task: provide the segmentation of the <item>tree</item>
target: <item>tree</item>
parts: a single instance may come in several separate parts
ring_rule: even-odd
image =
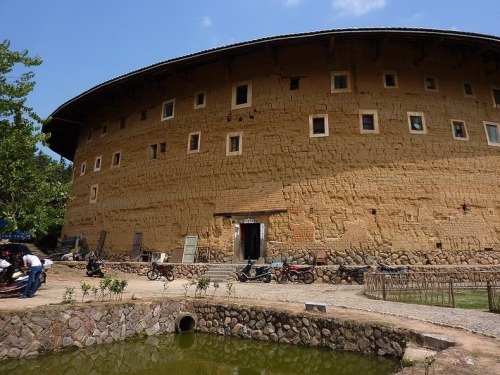
[[[40,132],[40,126],[44,121],[26,103],[27,98],[35,85],[33,72],[27,71],[14,78],[18,71],[24,71],[31,67],[41,65],[41,57],[29,57],[28,51],[14,52],[9,50],[10,42],[6,40],[0,44],[0,219],[4,219],[7,226],[0,231],[7,233],[19,230],[30,233],[34,237],[47,232],[49,228],[63,223],[63,213],[68,200],[69,180],[64,178],[65,165],[54,161],[42,153],[37,153],[37,145],[47,145],[48,136]]]

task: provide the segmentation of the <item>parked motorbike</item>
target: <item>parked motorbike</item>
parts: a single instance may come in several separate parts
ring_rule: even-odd
[[[336,273],[331,277],[331,283],[336,284],[340,284],[344,279],[349,285],[353,281],[359,284],[364,284],[364,274],[370,270],[371,270],[371,266],[367,265],[368,266],[356,267],[347,267],[341,264],[338,269]]]
[[[0,294],[5,295],[11,294],[15,295],[23,293],[27,284],[29,277],[30,269],[23,272],[19,271],[17,272],[13,272],[13,267],[7,261],[3,261],[0,265]],[[46,283],[46,273],[44,267],[40,275],[40,279],[38,287],[40,287],[41,284]]]
[[[314,282],[315,278],[314,273],[315,269],[315,265],[309,266],[305,266],[291,265],[285,260],[282,265],[281,269],[277,273],[277,282],[281,284],[285,283],[288,281],[294,282],[295,281],[300,281],[306,284],[310,284]]]
[[[102,270],[104,266],[104,262],[101,260],[99,260],[95,254],[91,254],[88,259],[88,262],[86,268],[86,274],[88,277],[92,277],[96,276],[102,278],[104,277],[104,274]]]
[[[153,262],[152,265],[152,269],[149,270],[146,275],[147,276],[149,280],[155,280],[162,276],[166,278],[169,282],[174,280],[174,266],[170,264],[158,264],[157,262]]]
[[[252,268],[255,262],[248,259],[247,265],[240,271],[238,272],[237,276],[239,281],[242,282],[251,281],[255,280],[262,281],[266,283],[270,282],[272,278],[271,270],[271,266],[259,266],[252,270]]]
[[[395,266],[395,267],[387,265],[387,264],[380,261],[377,261],[378,269],[379,272],[392,273],[392,274],[399,273],[406,273],[410,270],[408,266]]]

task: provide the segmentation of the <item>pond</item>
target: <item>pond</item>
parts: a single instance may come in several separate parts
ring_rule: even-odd
[[[188,333],[162,335],[104,345],[92,346],[81,350],[42,355],[35,358],[28,358],[3,361],[0,366],[0,374],[19,375],[69,374],[73,375],[136,374],[178,374],[215,375],[219,374],[238,375],[306,374],[365,375],[386,375],[395,372],[398,360],[352,353],[332,351],[328,349],[286,345],[214,335],[186,332]]]

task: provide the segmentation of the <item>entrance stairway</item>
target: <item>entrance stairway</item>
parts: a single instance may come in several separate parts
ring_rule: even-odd
[[[222,282],[226,282],[230,277],[234,275],[237,269],[237,265],[233,264],[217,264],[211,263],[213,264],[209,264],[208,270],[203,274],[203,277],[208,277],[212,281]]]

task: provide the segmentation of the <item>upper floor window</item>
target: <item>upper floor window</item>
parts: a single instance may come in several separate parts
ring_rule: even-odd
[[[328,114],[318,114],[314,115],[309,115],[309,131],[310,129],[309,136],[312,137],[324,137],[329,135],[328,120]]]
[[[242,153],[242,132],[235,132],[227,134],[226,143],[226,154],[227,156],[236,155],[241,155]]]
[[[188,143],[188,153],[195,153],[200,151],[200,138],[201,132],[193,132],[189,134]]]
[[[376,110],[360,110],[359,113],[360,125],[360,129],[361,133],[378,133],[379,131],[378,120],[378,115]]]
[[[331,72],[331,93],[349,92],[351,91],[350,74],[348,71],[333,71],[335,72]]]
[[[125,129],[126,121],[126,117],[121,117],[119,120],[119,129]]]
[[[500,147],[500,124],[498,123],[488,122],[484,122],[485,130],[487,138],[488,144],[488,145],[492,146],[496,146]]]
[[[143,109],[145,110],[140,111],[140,121],[145,121],[147,119],[148,113],[148,109]]]
[[[500,89],[496,88],[492,88],[492,92],[493,102],[494,107],[499,108],[500,108]]]
[[[201,91],[199,92],[197,92],[194,97],[194,109],[204,108],[206,105],[206,97],[205,92]]]
[[[291,77],[290,80],[290,90],[297,90],[299,89],[299,85],[300,79],[299,77]]]
[[[469,97],[475,97],[472,83],[466,82],[463,83],[463,88],[464,96]]]
[[[85,175],[86,169],[86,162],[83,162],[81,165],[80,172],[80,176],[81,176]]]
[[[111,167],[114,168],[116,168],[120,166],[121,160],[121,151],[118,151],[114,153],[112,159],[112,163]]]
[[[252,86],[251,82],[241,82],[233,85],[232,90],[232,104],[231,108],[234,109],[249,107],[252,105]]]
[[[92,139],[92,129],[90,129],[87,136],[87,142],[90,142]]]
[[[425,120],[424,115],[422,112],[408,112],[408,121],[409,125],[410,133],[421,134],[426,134],[427,132]]]
[[[383,87],[386,88],[397,88],[398,86],[398,80],[396,72],[383,72]]]
[[[95,203],[97,202],[98,192],[98,184],[96,184],[91,186],[90,195],[89,203]]]
[[[108,128],[108,124],[106,123],[104,123],[101,128],[101,137],[106,135],[107,133]]]
[[[157,159],[158,157],[158,145],[156,144],[151,144],[149,147],[149,158],[153,160]]]
[[[438,89],[437,82],[435,78],[430,76],[426,76],[424,80],[425,90],[428,91],[438,91]]]
[[[99,171],[101,169],[102,161],[102,156],[98,156],[95,158],[94,171]]]
[[[454,139],[461,140],[468,140],[468,134],[466,129],[465,122],[460,120],[451,120],[452,125],[453,137]]]
[[[162,108],[162,115],[161,120],[168,120],[174,118],[175,103],[175,99],[173,99],[163,103]]]

